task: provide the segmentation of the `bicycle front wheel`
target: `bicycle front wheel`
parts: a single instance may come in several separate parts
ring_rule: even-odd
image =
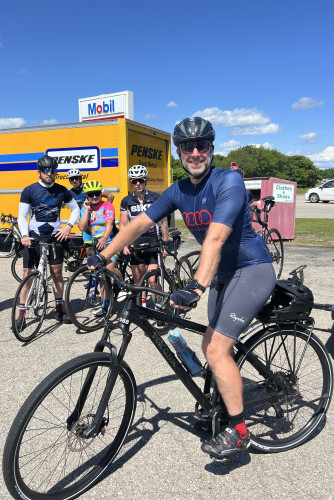
[[[164,302],[166,299],[159,295],[154,293],[155,290],[159,290],[169,294],[175,290],[175,286],[169,276],[165,274],[163,279],[161,279],[161,269],[153,269],[144,274],[138,286],[148,287],[152,290],[151,293],[143,292],[139,295],[137,301],[138,305],[142,305],[143,300],[146,300],[146,307],[152,309],[171,315],[178,316],[181,310],[171,307],[169,304],[169,300]],[[171,327],[171,323],[165,323],[154,319],[150,319],[150,322],[157,332],[162,335],[168,332]]]
[[[70,276],[65,292],[65,296],[66,310],[72,321],[79,329],[90,332],[97,330],[103,327],[106,321],[110,317],[113,308],[114,294],[110,284],[109,280],[105,279],[101,280],[92,273],[86,265],[81,267]],[[104,310],[105,300],[109,300],[109,305],[106,311]]]
[[[284,256],[283,241],[279,231],[273,228],[266,233],[266,237],[265,241],[268,248],[271,254],[272,258],[272,263],[275,270],[277,280],[281,277],[283,266],[284,260]]]
[[[37,334],[41,327],[45,317],[47,308],[48,298],[47,286],[45,280],[40,280],[39,272],[35,271],[23,279],[17,290],[12,308],[12,330],[16,338],[22,342],[27,342],[33,339]]]
[[[276,452],[285,451],[305,443],[312,435],[322,422],[329,406],[333,390],[333,372],[330,360],[326,349],[319,339],[313,335],[309,338],[309,331],[301,325],[288,325],[271,327],[261,331],[246,342],[247,354],[237,354],[236,360],[243,380],[244,406],[245,421],[251,434],[252,445],[262,451],[267,452]],[[250,358],[251,355],[256,355],[276,376],[279,380],[285,382],[286,386],[283,391],[274,380],[267,377],[263,378],[254,367]]]
[[[115,458],[120,450],[127,435],[133,419],[136,407],[136,385],[132,372],[125,362],[120,363],[115,384],[104,412],[101,427],[96,437],[84,438],[82,432],[91,425],[112,369],[110,354],[104,353],[90,353],[71,360],[51,373],[31,394],[21,408],[10,429],[5,446],[3,461],[3,472],[6,485],[12,496],[18,500],[24,498],[28,500],[62,500],[75,498],[91,487],[107,467]],[[87,376],[91,380],[85,395],[82,388]],[[79,405],[81,408],[80,415],[75,416]],[[76,419],[73,423],[73,414]]]
[[[15,238],[12,231],[8,228],[3,228],[1,229],[0,230],[0,258],[4,258],[11,257],[15,252]]]

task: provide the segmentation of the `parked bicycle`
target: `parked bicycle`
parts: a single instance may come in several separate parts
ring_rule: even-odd
[[[32,340],[37,334],[41,327],[45,317],[47,309],[49,288],[48,287],[48,274],[47,257],[50,250],[55,253],[55,243],[46,243],[41,240],[30,238],[33,246],[39,245],[40,249],[40,258],[38,268],[22,280],[16,292],[12,308],[12,330],[16,338],[22,342],[27,342]]]
[[[65,271],[69,271],[72,273],[77,269],[83,265],[86,257],[86,247],[83,243],[83,240],[81,236],[70,236],[64,243],[64,257]],[[23,264],[22,260],[23,254],[23,249],[18,249],[20,250],[16,251],[11,264],[11,271],[14,278],[19,282],[21,282],[23,278]],[[47,280],[51,280],[51,276],[49,275]]]
[[[150,289],[121,281],[106,269],[94,272],[96,276],[102,273],[129,293],[116,323],[106,322],[101,341],[96,344],[94,352],[83,355],[69,361],[54,371],[42,381],[27,399],[19,411],[8,433],[3,456],[3,471],[6,487],[16,500],[49,500],[74,498],[92,487],[118,454],[130,429],[136,409],[136,382],[131,369],[124,359],[128,347],[134,334],[138,334],[137,326],[153,344],[196,401],[195,414],[199,419],[208,423],[214,437],[226,419],[226,411],[209,365],[200,366],[198,382],[205,381],[202,391],[188,368],[176,356],[151,323],[153,318],[201,335],[205,332],[206,326],[137,305],[139,294]],[[312,293],[298,281],[296,271],[291,279],[277,282],[272,301],[259,315],[261,327],[254,333],[252,329],[246,331],[235,345],[235,360],[242,375],[245,419],[251,437],[251,447],[261,452],[275,452],[286,451],[306,442],[322,424],[329,406],[333,390],[333,372],[329,355],[320,340],[313,333],[314,321],[309,315],[312,308]],[[306,297],[304,302],[290,302],[291,294],[297,287]],[[118,352],[111,339],[112,334],[122,335],[123,339]],[[165,292],[155,291],[167,300]],[[142,362],[150,363],[149,359],[143,358]]]
[[[139,246],[141,251],[157,253],[157,261],[158,267],[145,273],[142,277],[139,284],[141,287],[150,287],[150,293],[144,292],[138,298],[138,305],[142,305],[143,301],[146,302],[146,307],[156,309],[162,309],[161,296],[155,293],[156,289],[165,292],[170,293],[177,289],[183,289],[187,287],[194,275],[192,267],[186,256],[178,258],[178,249],[181,244],[181,231],[177,231],[170,233],[172,239],[171,250],[168,244],[158,237],[158,244],[153,244],[145,243]],[[162,248],[166,248],[168,256],[172,256],[174,263],[174,267],[170,270],[166,265],[166,263],[162,256]],[[166,303],[163,306],[165,312],[176,315],[185,314],[181,309],[174,308]],[[159,321],[154,322],[154,327],[162,334],[166,333],[169,329],[169,325]],[[139,255],[136,259],[140,260]]]
[[[17,218],[10,214],[6,215],[2,213],[0,220],[1,224],[8,224],[11,226],[8,228],[0,228],[0,258],[5,258],[10,257],[14,255],[16,246],[20,245],[21,237],[20,230],[19,230]]]
[[[66,287],[65,294],[66,310],[72,321],[79,329],[90,332],[94,331],[102,327],[114,312],[115,289],[102,273],[100,277],[88,270],[87,266],[81,266],[70,278]],[[144,243],[136,247],[128,247],[140,262],[140,253],[151,251],[158,254],[158,268],[145,273],[141,280],[142,286],[150,286],[150,293],[145,296],[147,307],[162,308],[161,304],[154,292],[157,289],[167,292],[171,292],[177,288],[184,288],[193,276],[190,264],[184,257],[178,259],[177,250],[181,243],[181,232],[172,232],[172,250],[167,253],[174,258],[174,269],[170,270],[166,268],[161,252],[164,244],[160,238],[158,244]],[[133,284],[132,277],[129,273],[129,261],[126,256],[121,261],[120,269],[124,280]],[[106,297],[110,297],[110,303],[103,316],[96,316],[96,310],[99,310]],[[159,333],[166,333],[168,325],[161,323],[155,325]],[[179,315],[181,311],[173,308],[164,303],[164,312],[172,312]],[[140,302],[143,297],[137,298]]]
[[[268,230],[268,215],[271,209],[275,204],[275,198],[272,196],[268,196],[261,199],[264,201],[264,207],[265,208],[261,209],[255,206],[254,211],[256,219],[255,221],[262,226],[261,234],[272,256],[272,262],[276,273],[276,277],[278,280],[281,276],[283,267],[284,260],[284,256],[283,241],[281,236],[278,230],[274,228]],[[261,213],[263,213],[263,221],[261,218]]]

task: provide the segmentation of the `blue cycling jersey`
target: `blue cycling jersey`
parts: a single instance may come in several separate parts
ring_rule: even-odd
[[[80,209],[82,208],[83,204],[86,199],[86,195],[83,191],[83,183],[78,189],[74,188],[69,189],[69,191],[72,195],[73,197],[76,201]]]
[[[60,213],[63,202],[67,203],[72,200],[72,196],[68,189],[59,184],[54,184],[50,187],[45,187],[39,181],[26,187],[22,192],[20,202],[30,205],[31,209],[30,224],[29,222],[30,231],[30,235],[35,237],[40,236],[49,237],[57,233],[61,227],[60,222]]]
[[[262,237],[256,233],[252,227],[245,186],[242,177],[231,171],[213,167],[207,176],[197,185],[192,184],[189,178],[183,180],[169,187],[150,208],[146,209],[146,215],[152,220],[156,222],[167,216],[177,209],[181,212],[184,222],[199,243],[203,244],[208,227],[211,222],[227,225],[233,229],[228,239],[223,246],[221,252],[221,258],[218,270],[219,274],[229,272],[242,267],[272,261],[271,255],[266,246]]]

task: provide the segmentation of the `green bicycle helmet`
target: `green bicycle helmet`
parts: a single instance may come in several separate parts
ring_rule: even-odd
[[[94,191],[102,191],[103,189],[102,185],[99,181],[93,180],[91,180],[84,184],[83,188],[83,192],[86,193],[88,193]]]

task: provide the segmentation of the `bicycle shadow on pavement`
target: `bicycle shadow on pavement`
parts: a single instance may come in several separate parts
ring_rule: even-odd
[[[204,441],[210,438],[210,433],[205,427],[205,422],[201,421],[195,416],[194,411],[184,412],[171,412],[169,406],[162,408],[157,405],[145,392],[148,388],[179,380],[176,375],[168,375],[137,386],[137,408],[135,418],[137,418],[132,424],[131,428],[118,457],[107,469],[102,475],[98,482],[102,481],[108,477],[120,468],[128,461],[134,457],[154,436],[158,432],[166,425],[170,423],[179,427],[180,429],[191,433],[199,438],[198,447]],[[208,464],[204,467],[208,472],[218,474],[227,474],[237,468],[241,467],[250,463],[251,458],[248,452],[237,453],[235,458]],[[145,415],[148,409],[153,409],[156,413],[148,419]],[[139,404],[141,407],[141,416],[137,414],[140,412]],[[212,460],[207,456],[208,460]]]
[[[317,334],[317,332],[321,332],[330,333],[330,336],[324,344],[328,352],[332,358],[333,360],[334,358],[334,322],[331,327],[331,328],[328,329],[316,328],[314,330]]]
[[[1,302],[0,303],[0,312],[5,311],[7,309],[12,309],[13,302],[14,298],[9,298],[11,299],[7,299]]]

